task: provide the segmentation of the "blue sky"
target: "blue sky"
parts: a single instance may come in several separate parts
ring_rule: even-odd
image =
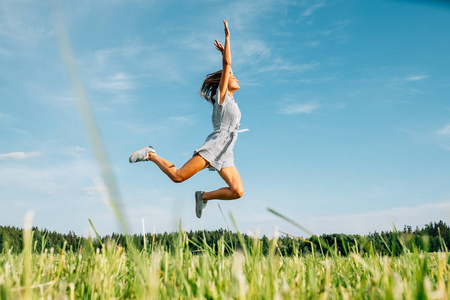
[[[119,228],[113,213],[102,197],[102,180],[59,51],[52,11],[63,16],[79,72],[122,196],[123,210],[132,232],[141,232],[144,218],[146,231],[175,231],[180,221],[185,230],[232,228],[229,213],[233,214],[241,231],[272,235],[275,228],[298,235],[307,235],[267,211],[267,206],[295,220],[314,233],[367,233],[411,225],[420,227],[431,221],[450,221],[450,61],[447,56],[450,51],[450,6],[444,2],[323,0],[315,1],[107,1],[55,2],[5,0],[0,7],[0,199],[0,225],[22,226],[23,218],[28,211],[34,211],[33,225],[51,230],[84,234],[90,232],[88,218],[92,219],[101,235],[117,232]],[[225,186],[218,174],[204,170],[183,184],[174,184],[151,163],[128,164],[130,153],[147,145],[153,145],[160,155],[180,167],[204,141],[211,130],[211,106],[198,96],[204,76],[221,68],[221,57],[213,45],[214,39],[224,40],[222,18],[229,21],[234,72],[242,88],[234,95],[242,112],[242,126],[251,130],[240,135],[235,148],[235,162],[244,182],[245,196],[237,201],[210,202],[201,220],[195,218],[193,194],[197,190],[210,190]]]

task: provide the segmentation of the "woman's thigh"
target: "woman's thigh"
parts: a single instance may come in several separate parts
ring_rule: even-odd
[[[223,168],[218,172],[219,174],[224,180],[232,190],[241,191],[243,192],[243,183],[239,173],[236,167],[232,165],[232,167]]]
[[[199,155],[200,154],[196,154],[188,161],[179,169],[178,168],[177,175],[184,179],[185,180],[191,177],[197,173],[210,165],[209,162]]]

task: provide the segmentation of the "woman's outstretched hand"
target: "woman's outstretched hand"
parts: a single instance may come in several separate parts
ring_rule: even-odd
[[[224,25],[225,37],[229,37],[230,35],[230,33],[228,27],[227,20],[223,20]]]
[[[215,47],[215,48],[223,54],[224,50],[224,49],[223,45],[216,40],[215,41],[214,45]]]
[[[214,47],[223,54],[225,49],[224,50],[224,46],[216,40],[215,39]],[[230,32],[229,32],[227,20],[223,20],[224,26],[225,36],[226,38],[230,36]]]

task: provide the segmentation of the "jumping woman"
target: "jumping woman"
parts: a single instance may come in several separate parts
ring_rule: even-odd
[[[230,36],[227,21],[223,19],[225,35],[225,42],[224,46],[216,40],[214,44],[216,49],[222,53],[222,69],[207,76],[200,90],[200,95],[213,105],[212,122],[214,130],[207,138],[204,144],[194,152],[194,156],[179,169],[170,162],[157,155],[155,150],[150,146],[144,148],[132,154],[129,159],[130,163],[142,161],[152,161],[173,181],[177,183],[185,181],[198,172],[206,168],[217,171],[228,186],[208,192],[199,191],[195,192],[196,210],[197,218],[201,217],[208,201],[213,200],[232,200],[240,198],[244,192],[242,180],[237,169],[234,164],[233,148],[237,138],[240,125],[241,114],[237,104],[234,100],[233,95],[240,87],[236,78],[233,74],[231,67]]]

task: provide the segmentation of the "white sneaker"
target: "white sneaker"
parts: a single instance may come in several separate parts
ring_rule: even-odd
[[[207,204],[207,203],[203,201],[202,197],[203,191],[197,191],[195,192],[196,208],[196,216],[199,218],[201,218],[203,211],[205,208]]]
[[[148,153],[155,153],[156,155],[156,151],[151,147],[153,146],[148,146],[144,148],[135,152],[129,157],[129,161],[130,163],[134,163],[142,161],[148,161]]]

